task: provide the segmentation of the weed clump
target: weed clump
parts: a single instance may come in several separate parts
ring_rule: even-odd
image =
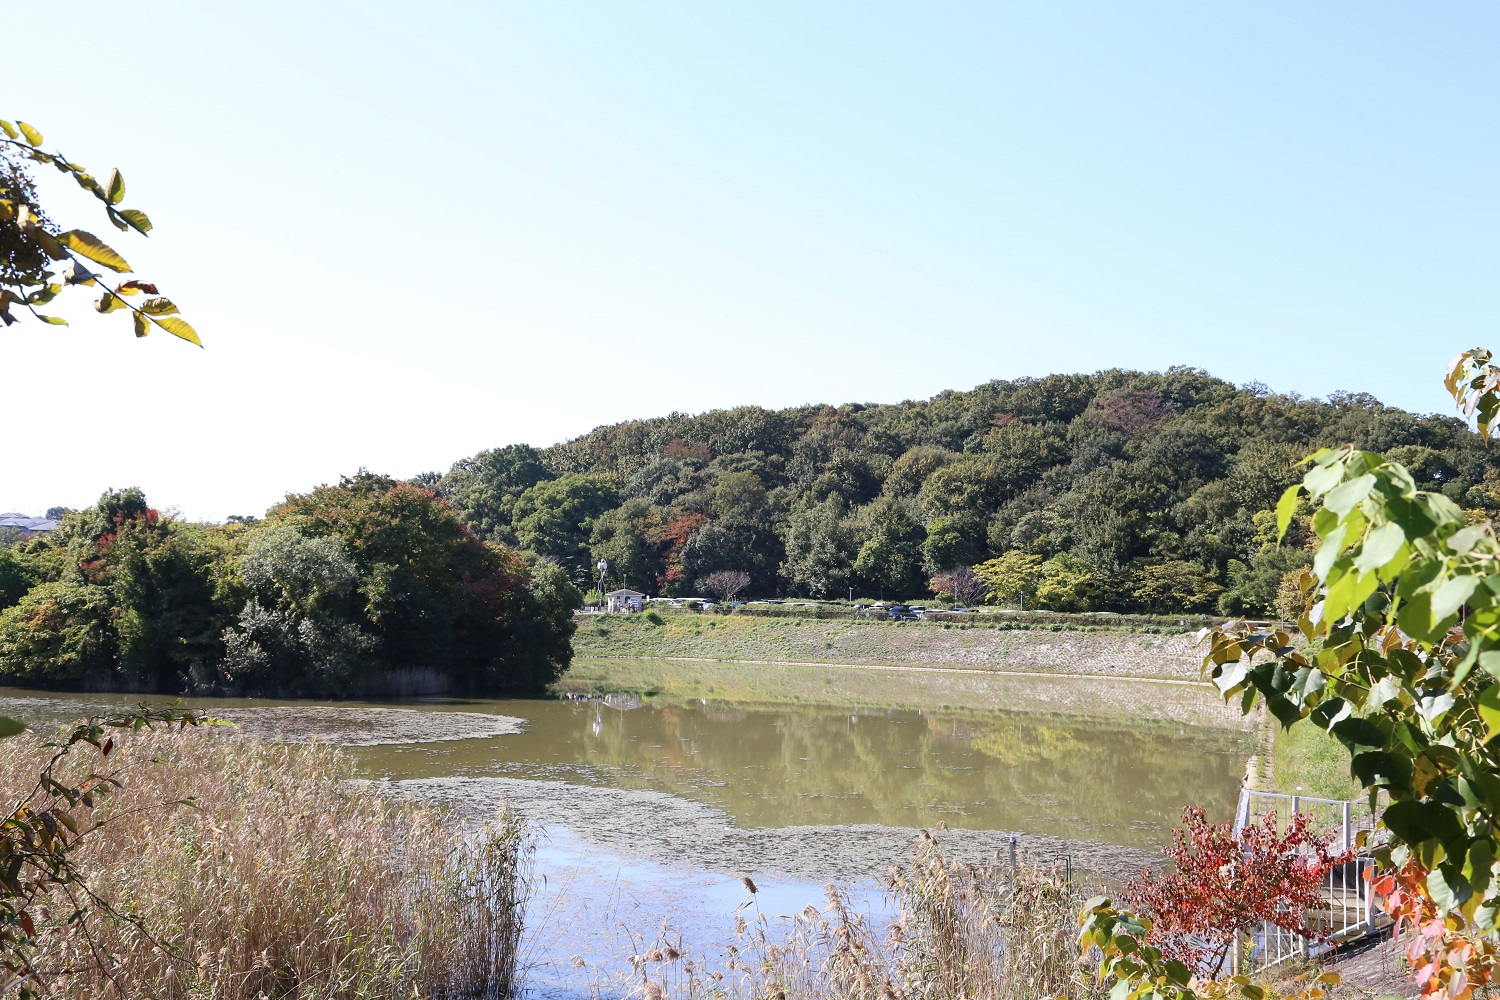
[[[883,934],[851,907],[845,893],[830,884],[823,908],[810,905],[794,917],[786,934],[773,934],[771,922],[755,904],[756,889],[748,879],[734,942],[717,958],[686,956],[683,944],[664,926],[655,941],[637,935],[630,973],[613,983],[600,983],[601,993],[680,1000],[732,997],[821,1000],[1037,1000],[1062,996],[1085,1000],[1102,1000],[1104,993],[1078,957],[1075,920],[1083,899],[1060,870],[992,863],[980,866],[947,862],[936,837],[924,831],[908,865],[891,866],[886,877],[887,891],[900,914]]]
[[[326,745],[277,745],[233,734],[144,732],[118,739],[107,767],[124,786],[94,812],[105,824],[81,840],[73,858],[100,904],[88,921],[72,922],[73,902],[60,896],[41,909],[36,965],[50,974],[34,987],[42,998],[115,995],[122,983],[137,997],[249,1000],[264,996],[312,1000],[511,995],[523,922],[529,847],[519,819],[503,814],[476,836],[443,811],[393,801],[353,784],[349,755]],[[0,794],[16,799],[49,752],[42,739],[16,737],[0,744]]]

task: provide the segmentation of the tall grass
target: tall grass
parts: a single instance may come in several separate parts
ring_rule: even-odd
[[[68,923],[73,908],[56,899],[40,930],[38,967],[55,971],[41,988],[44,998],[143,996],[205,1000],[376,998],[501,998],[513,993],[530,850],[519,821],[504,813],[477,835],[443,813],[352,789],[350,759],[328,746],[270,744],[234,734],[144,732],[120,739],[107,764],[125,787],[95,811],[106,825],[84,839],[75,857],[91,890],[117,915],[98,913],[83,923]],[[45,749],[39,740],[17,738],[0,743],[0,793],[15,798],[38,771]],[[85,757],[75,766],[99,765]]]
[[[753,906],[754,882],[745,880],[752,897],[737,921],[736,939],[718,959],[690,958],[666,927],[653,943],[640,939],[629,979],[598,985],[599,995],[649,998],[780,1000],[1040,1000],[1057,996],[1098,1000],[1105,994],[1081,963],[1076,945],[1077,917],[1083,898],[1058,870],[992,863],[980,866],[947,862],[937,839],[924,831],[909,865],[891,868],[886,887],[899,915],[882,934],[851,907],[845,894],[830,884],[825,907],[809,906],[781,933]]]

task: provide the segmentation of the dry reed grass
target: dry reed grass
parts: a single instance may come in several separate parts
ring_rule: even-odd
[[[76,971],[50,976],[41,993],[46,998],[137,996],[207,1000],[508,997],[514,989],[530,849],[518,819],[504,813],[477,836],[440,811],[390,801],[349,787],[352,767],[346,754],[330,746],[272,744],[237,735],[147,732],[118,740],[108,767],[125,785],[95,813],[109,820],[74,855],[94,893],[130,920],[97,915],[82,925],[68,925],[69,906],[57,899],[40,936],[39,968]],[[15,798],[42,763],[41,740],[18,738],[0,743],[0,793]],[[82,754],[76,766],[100,766]]]
[[[831,884],[822,910],[812,905],[793,918],[787,932],[778,934],[754,904],[754,888],[738,920],[736,939],[717,960],[686,957],[683,944],[665,926],[653,943],[639,937],[628,978],[595,987],[599,995],[682,1000],[835,1000],[1042,1000],[1055,997],[1101,1000],[1105,993],[1081,962],[1077,946],[1077,917],[1084,898],[1058,870],[999,863],[977,866],[947,862],[937,839],[924,831],[909,865],[891,868],[886,890],[899,915],[882,934]]]

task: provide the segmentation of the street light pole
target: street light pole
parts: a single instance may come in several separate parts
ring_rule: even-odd
[[[603,588],[605,584],[605,574],[608,568],[607,559],[601,558],[597,564],[599,575],[598,589],[600,596],[602,610],[607,610],[607,601],[604,595]]]

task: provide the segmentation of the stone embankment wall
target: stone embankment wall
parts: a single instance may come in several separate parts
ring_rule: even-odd
[[[659,624],[642,615],[579,615],[574,647],[577,656],[681,657],[694,659],[945,667],[982,670],[1198,680],[1203,655],[1193,634],[1160,634],[1110,629],[1004,629],[980,625],[946,627],[929,621],[904,623],[680,614],[663,616]]]

